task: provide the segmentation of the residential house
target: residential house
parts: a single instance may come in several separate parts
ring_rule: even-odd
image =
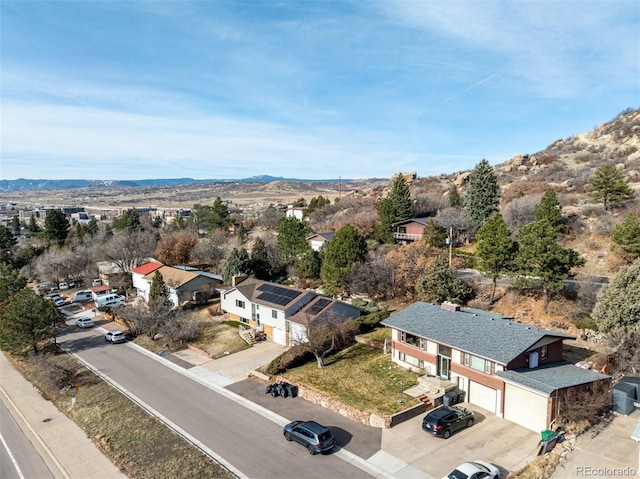
[[[101,282],[114,288],[123,289],[128,285],[131,285],[131,272],[123,270],[120,263],[112,261],[102,261],[96,263],[98,270],[98,277],[103,281]]]
[[[598,381],[610,381],[609,376],[563,362],[563,341],[574,338],[568,335],[516,322],[507,317],[478,310],[464,309],[448,302],[440,306],[421,302],[417,302],[381,322],[392,330],[392,358],[395,363],[428,376],[434,376],[451,383],[464,392],[468,402],[535,431],[548,430],[558,411],[559,398],[570,390],[587,386]]]
[[[187,302],[197,302],[201,301],[203,297],[207,298],[213,296],[217,287],[221,284],[221,280],[217,279],[214,275],[196,270],[191,270],[185,268],[166,266],[162,265],[159,269],[148,266],[152,271],[144,275],[142,279],[137,280],[137,287],[138,295],[148,301],[152,282],[155,275],[159,272],[162,276],[163,280],[169,291],[169,300],[177,307]]]
[[[287,218],[294,217],[300,221],[302,221],[304,217],[305,213],[305,208],[299,207],[295,207],[291,205],[288,205],[287,209],[285,211],[285,215]]]
[[[154,261],[148,261],[131,270],[132,282],[132,287],[136,289],[138,298],[139,296],[148,300],[150,288],[150,282],[144,277],[164,266],[162,263]]]
[[[328,232],[324,233],[317,233],[309,236],[305,238],[306,241],[309,245],[314,251],[319,251],[323,245],[327,244],[335,235],[335,232]]]
[[[269,341],[282,345],[289,346],[306,340],[307,326],[315,321],[321,321],[330,319],[345,320],[359,317],[362,313],[360,309],[349,304],[323,296],[312,291],[307,291],[282,285],[254,279],[246,279],[221,294],[221,308],[235,319],[249,327],[264,333]]]
[[[421,240],[424,233],[424,229],[427,222],[434,218],[430,217],[419,217],[397,222],[392,224],[393,232],[394,241],[401,244],[407,244]]]

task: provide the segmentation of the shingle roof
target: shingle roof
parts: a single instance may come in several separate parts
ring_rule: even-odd
[[[358,317],[361,314],[359,308],[343,302],[330,298],[321,295],[312,291],[308,291],[283,285],[276,286],[292,291],[299,292],[297,296],[287,303],[283,304],[272,303],[263,299],[257,299],[263,292],[257,288],[267,284],[274,284],[267,282],[251,278],[243,281],[235,287],[243,296],[253,303],[265,305],[276,309],[285,311],[287,319],[297,322],[305,322],[309,319],[326,318],[332,317],[338,319]],[[320,307],[319,301],[323,301],[322,307]],[[314,309],[314,305],[319,306]]]
[[[198,277],[198,274],[188,271],[186,271],[168,266],[162,266],[162,267],[144,276],[146,280],[153,281],[154,276],[158,271],[162,276],[165,284],[175,289],[178,289],[185,284]]]
[[[426,225],[426,223],[430,220],[434,219],[433,215],[432,217],[418,217],[405,220],[393,223],[392,224],[394,227],[398,225],[415,222],[421,224]]]
[[[512,370],[500,371],[496,371],[495,375],[507,381],[520,385],[532,390],[541,392],[550,395],[556,390],[585,384],[600,380],[609,378],[609,376],[590,370],[586,369],[567,363],[551,363],[535,368],[520,368]]]
[[[306,237],[307,238],[304,239],[309,240],[316,237],[320,237],[324,239],[325,241],[329,241],[334,237],[336,233],[334,232],[325,232],[323,233],[316,233]]]
[[[478,310],[467,310],[453,311],[445,309],[440,306],[422,302],[417,302],[412,305],[394,314],[385,320],[381,324],[432,340],[439,343],[492,360],[505,365],[530,348],[544,337],[554,337],[573,340],[572,336],[511,321],[504,316]]]

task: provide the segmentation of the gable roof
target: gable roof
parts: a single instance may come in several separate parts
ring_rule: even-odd
[[[326,241],[330,241],[335,235],[337,233],[333,232],[326,232],[322,233],[316,233],[309,236],[305,238],[307,241],[317,237],[322,239]]]
[[[287,286],[249,278],[228,291],[235,289],[251,302],[257,304],[264,305],[279,310],[283,310],[288,320],[303,323],[309,320],[336,318],[337,319],[346,319],[360,316],[360,309],[349,304],[313,292]]]
[[[161,266],[161,267],[143,277],[149,281],[153,281],[153,278],[156,272],[160,272],[166,285],[174,289],[178,289],[190,281],[198,277],[199,275],[193,272],[179,269],[168,266]]]
[[[140,274],[144,276],[160,268],[165,265],[161,263],[151,261],[142,264],[131,270],[132,273]]]
[[[434,217],[415,217],[417,218],[413,218],[393,223],[392,222],[392,226],[395,226],[408,223],[414,223],[412,222],[418,223],[424,225],[430,220],[435,219]]]
[[[550,396],[555,390],[591,383],[595,381],[606,379],[610,377],[601,373],[583,368],[567,363],[552,363],[532,368],[519,368],[512,370],[498,371],[494,374],[507,381]]]
[[[383,325],[432,340],[439,343],[492,360],[504,366],[524,352],[530,349],[544,338],[575,339],[571,336],[515,322],[504,316],[478,310],[465,310],[453,311],[429,303],[418,302],[394,314],[385,320],[381,321]]]

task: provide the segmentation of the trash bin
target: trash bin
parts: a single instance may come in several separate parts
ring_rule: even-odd
[[[289,397],[293,398],[297,397],[297,393],[298,387],[295,385],[291,384],[287,384],[287,392],[289,396]]]

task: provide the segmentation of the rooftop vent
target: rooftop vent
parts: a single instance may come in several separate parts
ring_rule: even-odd
[[[459,304],[456,304],[446,301],[441,304],[441,308],[444,309],[451,311],[460,311],[460,309],[461,309]]]

